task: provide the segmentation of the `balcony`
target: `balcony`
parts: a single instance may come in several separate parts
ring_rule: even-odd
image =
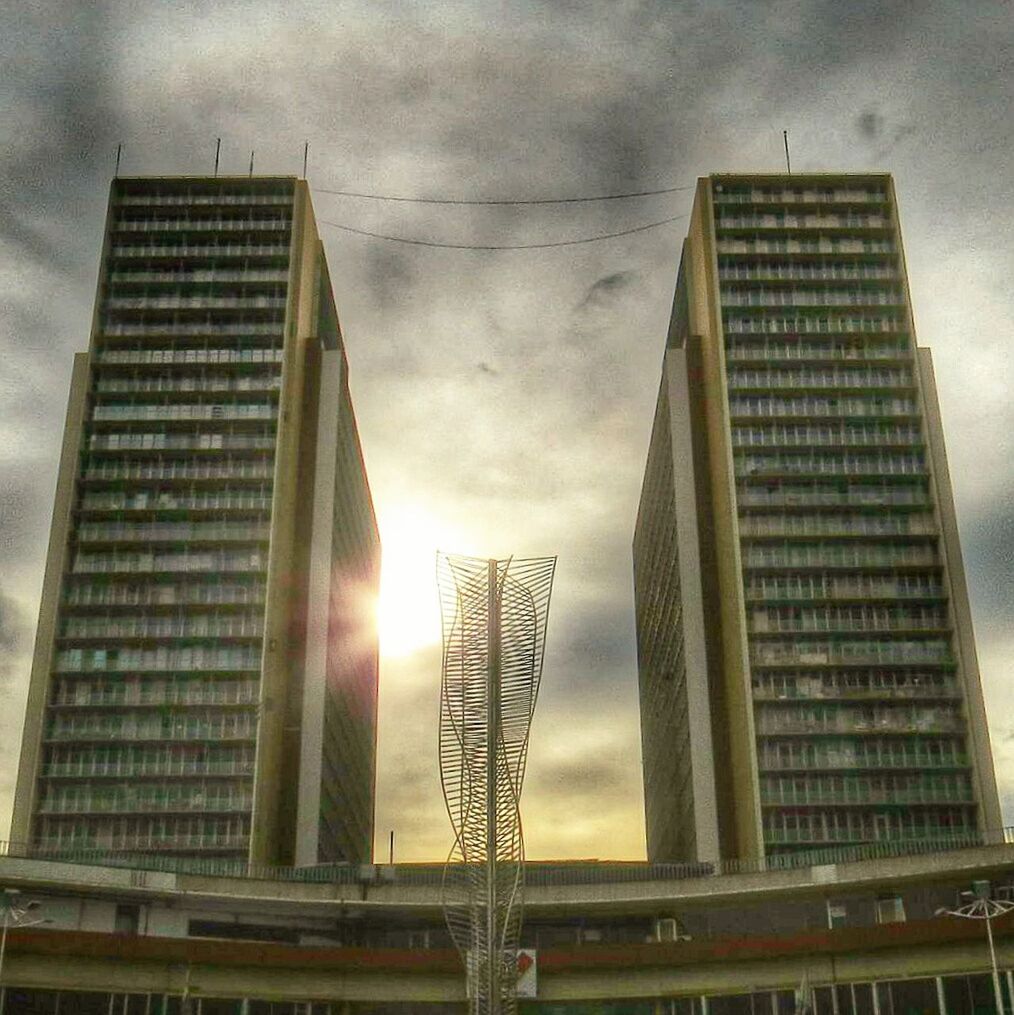
[[[182,243],[158,245],[152,244],[133,244],[122,242],[112,244],[110,251],[110,259],[129,258],[148,258],[177,260],[182,257],[205,257],[219,260],[230,257],[258,257],[287,258],[290,251],[288,242],[281,244],[251,243],[214,244]]]
[[[798,689],[772,686],[754,686],[751,698],[756,702],[823,701],[880,701],[961,700],[962,692],[953,680],[905,686],[893,686],[886,684],[875,686],[811,686]]]
[[[223,349],[219,348],[164,348],[162,349],[133,350],[102,349],[96,353],[97,363],[105,365],[197,365],[282,363],[284,350],[276,348]]]
[[[936,550],[932,545],[847,545],[814,543],[774,547],[757,544],[744,544],[742,552],[742,566],[751,569],[829,569],[924,567],[938,566],[939,562]]]
[[[263,482],[272,480],[274,473],[273,461],[267,460],[248,459],[166,460],[157,458],[150,461],[122,460],[90,461],[84,473],[85,481],[155,480],[161,482],[211,480],[243,481],[250,480]]]
[[[85,522],[78,527],[76,534],[78,544],[125,543],[183,543],[268,542],[271,527],[267,523],[227,522],[137,522],[115,523]]]
[[[808,342],[778,343],[739,340],[727,342],[725,350],[726,359],[731,362],[753,362],[766,364],[775,361],[824,361],[837,362],[880,360],[909,360],[912,354],[907,343],[871,341],[863,344],[847,344],[829,341],[824,343]]]
[[[117,219],[112,223],[111,232],[118,233],[225,232],[287,232],[291,226],[291,221],[288,217],[234,219],[230,218],[196,218],[180,217],[157,219]]]
[[[786,643],[753,642],[750,646],[750,662],[756,666],[786,666],[807,667],[831,665],[903,665],[912,664],[953,666],[954,658],[948,643],[932,640],[924,642],[840,642],[808,643],[804,642]]]
[[[938,532],[934,518],[907,513],[895,515],[839,515],[827,514],[811,516],[802,515],[768,516],[750,514],[739,519],[739,533],[742,538],[757,539],[792,536],[797,537],[863,538],[900,535],[915,536],[936,536]]]
[[[833,262],[791,261],[779,262],[747,261],[741,262],[722,259],[719,264],[719,278],[721,282],[749,281],[766,282],[780,282],[784,281],[821,283],[831,281],[858,282],[869,281],[892,281],[898,278],[898,273],[892,261],[886,259],[876,262],[849,261],[837,263]]]
[[[78,582],[70,585],[65,589],[64,603],[73,608],[94,607],[126,607],[133,610],[139,607],[163,607],[170,608],[215,606],[228,605],[233,606],[262,605],[265,600],[265,587],[260,583],[230,584],[220,581],[217,576],[213,583],[166,584],[162,583],[121,585],[104,583],[95,585]]]
[[[44,798],[39,807],[39,814],[76,814],[89,815],[105,813],[121,814],[156,813],[203,813],[250,812],[252,808],[252,794],[238,794],[228,797],[198,799],[168,795],[158,797],[139,792],[135,795],[78,795],[70,797]]]
[[[720,301],[722,307],[753,307],[761,309],[783,307],[850,307],[903,306],[905,301],[899,289],[818,289],[814,288],[798,289],[780,289],[757,287],[741,289],[724,284],[721,288]]]
[[[917,718],[884,715],[872,720],[860,720],[847,714],[843,715],[836,721],[819,722],[811,719],[784,717],[763,717],[756,723],[756,735],[761,736],[784,736],[797,735],[814,736],[847,734],[852,735],[894,735],[920,733],[924,734],[960,732],[966,732],[964,720],[958,715],[942,713],[937,715]]]
[[[905,417],[916,417],[920,414],[912,398],[855,398],[851,397],[831,398],[787,398],[762,394],[758,396],[730,396],[730,415],[734,420],[738,418],[809,419],[818,418],[841,419],[869,417],[878,418]]]
[[[913,387],[912,373],[908,369],[826,370],[751,370],[733,369],[728,372],[727,381],[730,392],[753,390],[764,392],[777,389],[816,390],[829,389],[863,391],[896,389]]]
[[[787,205],[872,204],[883,205],[887,203],[887,195],[882,189],[842,188],[798,188],[777,190],[760,188],[739,189],[730,184],[717,183],[712,187],[714,203],[719,205],[742,204],[766,204]]]
[[[961,769],[970,766],[966,755],[960,752],[942,752],[938,754],[914,751],[908,752],[864,751],[836,752],[817,752],[786,756],[761,751],[758,755],[759,768],[763,771],[780,771],[795,770],[807,772],[814,770],[847,770],[864,769],[868,770],[893,769]]]
[[[83,759],[79,761],[50,763],[44,766],[42,773],[43,777],[56,779],[69,778],[97,778],[201,776],[251,776],[254,772],[253,760],[218,763],[210,763],[195,761],[121,761],[103,762]]]

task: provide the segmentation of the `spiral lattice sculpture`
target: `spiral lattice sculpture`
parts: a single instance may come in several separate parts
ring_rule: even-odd
[[[471,1015],[500,1015],[517,1011],[515,990],[524,870],[524,850],[519,805],[531,724],[541,675],[548,611],[556,558],[488,560],[438,554],[438,574],[443,624],[443,651],[440,727],[441,782],[455,837],[444,875],[444,907],[450,932],[465,961],[469,980],[469,1004]]]

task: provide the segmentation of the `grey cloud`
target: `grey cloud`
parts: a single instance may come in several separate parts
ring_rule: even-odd
[[[637,276],[634,272],[621,270],[615,271],[596,280],[589,288],[577,306],[578,311],[595,309],[607,306],[618,296],[632,285]]]

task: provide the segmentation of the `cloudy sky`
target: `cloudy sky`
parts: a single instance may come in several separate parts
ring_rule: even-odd
[[[86,347],[107,189],[119,141],[125,174],[210,173],[219,135],[225,172],[246,173],[252,148],[258,172],[299,173],[306,138],[317,218],[366,230],[452,242],[500,244],[550,241],[616,231],[688,212],[690,192],[638,200],[530,208],[453,208],[373,202],[322,193],[337,189],[430,197],[543,198],[682,186],[709,172],[781,170],[783,127],[789,130],[797,170],[887,170],[896,174],[919,338],[935,358],[1006,820],[1014,822],[1014,464],[1011,354],[1014,323],[1014,179],[1011,175],[1014,9],[1010,0],[699,2],[672,0],[387,0],[71,3],[30,1],[9,7],[0,41],[0,656],[0,829],[9,810],[72,354]],[[642,857],[644,850],[630,558],[630,542],[682,232],[680,222],[620,239],[541,251],[487,253],[407,247],[322,226],[348,349],[354,398],[386,549],[377,852],[395,828],[398,859],[442,859],[451,843],[436,776],[437,664],[433,551],[560,556],[544,678],[526,785],[526,833],[530,857]]]

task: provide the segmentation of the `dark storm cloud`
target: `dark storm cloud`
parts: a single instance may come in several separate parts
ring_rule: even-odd
[[[636,276],[634,272],[620,270],[611,273],[596,280],[589,288],[577,306],[578,311],[604,308],[613,302],[615,298],[632,284]]]

